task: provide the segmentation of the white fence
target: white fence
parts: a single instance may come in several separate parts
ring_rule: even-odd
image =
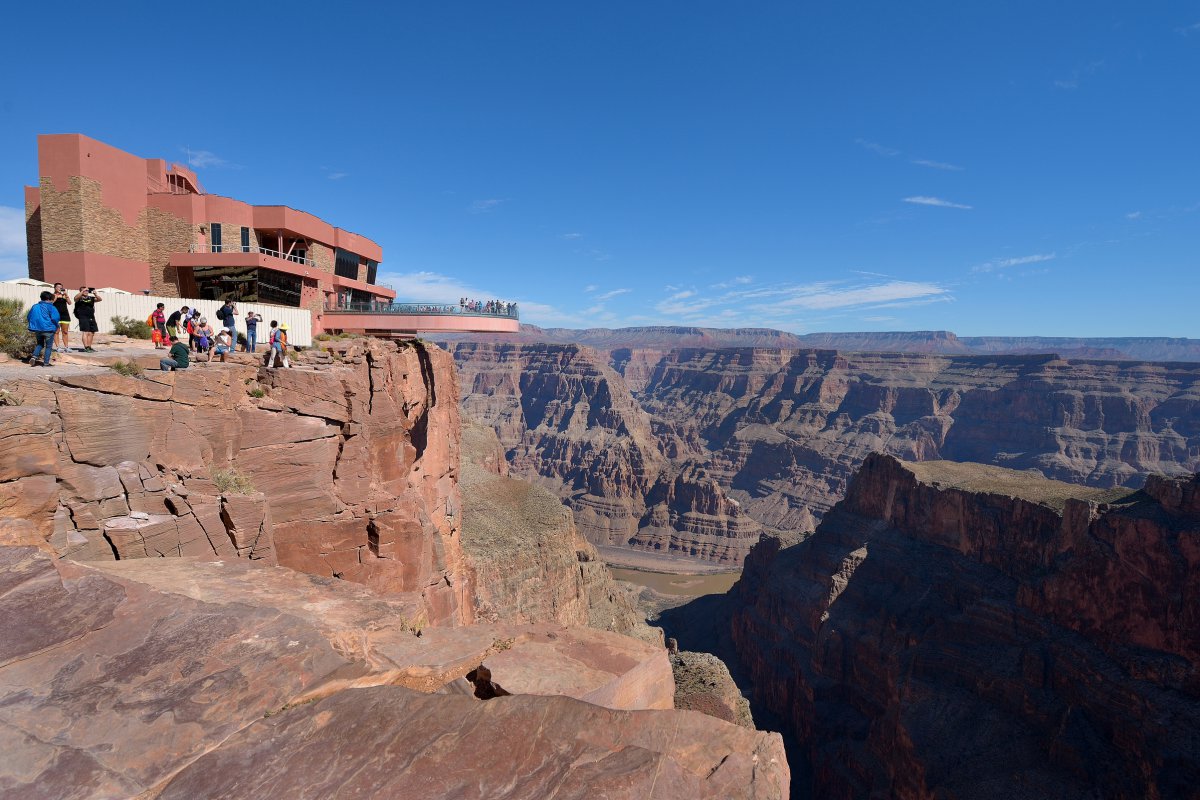
[[[165,303],[165,312],[168,316],[185,305],[191,308],[197,307],[215,329],[221,325],[215,314],[222,303],[216,301],[100,292],[101,302],[96,304],[96,319],[100,333],[112,333],[111,317],[122,316],[145,321],[159,302]],[[264,304],[237,302],[237,330],[245,334],[245,314],[252,310],[264,318],[258,328],[257,336],[260,344],[265,342],[270,321],[276,320],[289,326],[288,337],[290,344],[310,347],[312,343],[312,319],[309,310]],[[17,299],[29,306],[38,301],[43,287],[0,282],[0,297]],[[78,325],[72,312],[72,333],[78,331]],[[68,293],[73,299],[78,290],[69,289]]]

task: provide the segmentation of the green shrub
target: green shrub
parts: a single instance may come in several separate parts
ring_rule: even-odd
[[[113,370],[119,374],[129,377],[143,377],[143,368],[134,361],[130,360],[127,361],[119,360],[110,365]]]
[[[29,357],[34,344],[34,337],[28,332],[25,306],[21,301],[11,298],[0,298],[0,351],[12,357],[23,359]]]
[[[152,338],[152,328],[143,320],[136,320],[132,318],[120,316],[115,316],[110,319],[114,334],[126,336],[131,338],[148,340]]]
[[[212,480],[222,494],[253,494],[255,490],[250,477],[235,468],[221,469],[212,471]]]
[[[265,390],[261,388],[255,388],[249,392],[250,396],[257,398],[263,398],[266,394]]]

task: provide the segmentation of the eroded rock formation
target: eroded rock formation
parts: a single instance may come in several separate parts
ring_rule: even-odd
[[[574,512],[576,528],[591,542],[602,547],[627,548],[738,563],[757,537],[759,528],[703,469],[673,463],[654,435],[651,418],[641,409],[619,375],[594,351],[576,346],[460,344],[455,351],[464,392],[464,416],[492,427],[498,434],[514,474],[553,489]],[[604,551],[607,558],[619,558],[619,549]]]
[[[888,456],[872,456],[811,538],[784,550],[771,538],[754,549],[734,593],[732,632],[742,666],[751,673],[758,701],[788,722],[798,743],[792,762],[814,797],[977,798],[1167,798],[1196,796],[1200,763],[1200,477],[1150,477],[1142,491],[1087,489],[995,467],[941,462],[908,465]]]
[[[61,555],[86,560],[173,555],[243,557],[358,582],[383,592],[419,594],[431,623],[470,620],[459,549],[458,436],[430,431],[457,431],[460,422],[454,364],[442,350],[359,339],[335,365],[315,370],[266,370],[236,365],[127,377],[105,369],[36,379],[19,376],[0,383],[22,406],[0,408],[0,464],[0,503],[6,519],[0,525],[6,542],[44,546]]]
[[[1064,360],[1050,355],[999,356],[863,353],[752,348],[611,351],[612,364],[630,376],[627,383],[593,351],[574,345],[457,345],[454,354],[464,378],[464,412],[497,429],[516,474],[545,482],[569,502],[580,528],[592,542],[666,552],[724,563],[738,563],[762,530],[774,534],[808,532],[844,493],[850,478],[869,454],[882,451],[913,461],[949,458],[1038,471],[1048,477],[1091,486],[1139,486],[1148,473],[1178,475],[1200,470],[1200,364]],[[613,466],[591,483],[574,472],[598,460],[591,452],[601,447],[616,454],[638,453],[636,472]]]
[[[473,574],[476,616],[479,621],[542,622],[588,626],[634,635],[650,635],[629,591],[614,582],[594,547],[576,531],[570,510],[549,490],[509,476],[502,446],[492,429],[476,423],[464,423],[461,478],[463,500],[462,549]]]

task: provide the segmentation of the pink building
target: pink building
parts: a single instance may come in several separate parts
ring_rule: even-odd
[[[415,306],[395,303],[395,292],[375,283],[383,252],[378,244],[364,236],[334,226],[310,214],[284,206],[258,206],[204,192],[193,170],[159,159],[143,159],[80,134],[39,135],[39,186],[24,189],[30,278],[76,286],[116,287],[134,293],[205,299],[268,303],[309,309],[313,315],[313,331],[347,331],[400,336],[424,330],[517,330],[515,309],[503,314],[469,314],[453,303]]]

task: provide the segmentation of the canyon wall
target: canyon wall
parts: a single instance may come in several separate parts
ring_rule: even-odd
[[[650,419],[626,387],[622,379],[595,351],[577,346],[460,344],[454,349],[463,388],[463,415],[495,429],[514,475],[540,484],[553,491],[573,510],[575,526],[592,544],[616,549],[602,553],[610,562],[623,548],[737,563],[756,539],[759,529],[703,470],[672,462],[660,450]]]
[[[1048,477],[1089,486],[1139,486],[1148,474],[1186,475],[1200,468],[1200,364],[1071,360],[1047,355],[950,355],[752,348],[614,349],[606,356],[576,345],[508,345],[458,344],[454,351],[463,379],[464,413],[496,428],[516,474],[553,487],[575,511],[580,530],[592,541],[737,565],[760,533],[808,533],[844,493],[849,479],[871,452],[886,452],[908,460],[968,460],[1039,472]],[[587,446],[638,455],[636,477],[610,468],[611,479],[589,483],[572,472],[589,463],[576,455]],[[580,371],[598,377],[595,381],[580,380]]]
[[[466,423],[463,430],[461,484],[463,498],[462,549],[473,574],[474,603],[477,621],[500,621],[587,626],[647,638],[661,645],[661,636],[653,635],[635,604],[635,595],[615,582],[592,544],[577,532],[571,511],[549,490],[509,476],[503,448],[492,429],[477,423]]]
[[[234,364],[128,377],[106,369],[81,369],[35,378],[9,370],[0,379],[0,386],[15,405],[0,407],[0,503],[3,543],[35,545],[77,560],[108,560],[160,556],[242,557],[360,583],[386,593],[412,595],[431,623],[462,622],[472,617],[458,537],[461,515],[458,485],[459,407],[455,367],[444,350],[359,339],[333,364],[316,369],[266,370]]]
[[[751,674],[756,700],[787,723],[796,742],[790,753],[803,796],[826,798],[1172,798],[1197,796],[1200,770],[1200,476],[1150,478],[1141,491],[1084,488],[992,466],[943,462],[910,464],[880,454],[867,459],[846,494],[809,539],[786,549],[769,537],[754,549],[732,594],[732,633],[741,666]]]

